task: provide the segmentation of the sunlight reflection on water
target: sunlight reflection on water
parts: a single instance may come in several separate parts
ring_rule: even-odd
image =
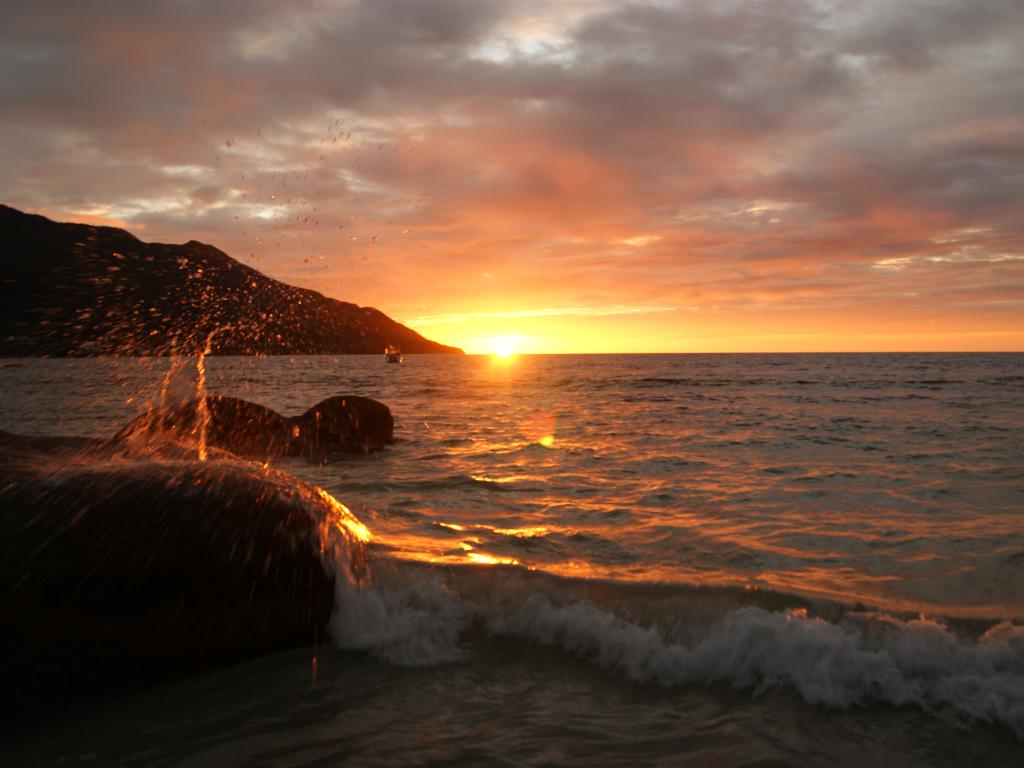
[[[501,364],[491,357],[410,356],[405,366],[384,366],[378,357],[208,358],[205,374],[209,391],[246,398],[291,415],[334,393],[362,394],[388,403],[396,418],[396,443],[377,456],[316,466],[300,460],[280,460],[280,467],[331,492],[374,532],[376,548],[400,557],[437,562],[510,563],[563,575],[585,574],[634,581],[735,584],[836,597],[884,606],[966,615],[1023,616],[1024,533],[1020,524],[1024,413],[1020,355],[517,356]],[[0,428],[16,432],[108,436],[161,395],[167,359],[26,360],[22,367],[1,370]],[[463,549],[455,525],[475,540]]]

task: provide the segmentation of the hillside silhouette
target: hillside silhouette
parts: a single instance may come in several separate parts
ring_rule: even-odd
[[[462,353],[459,349],[431,341],[372,307],[362,307],[279,282],[241,263],[212,246],[194,240],[180,245],[143,242],[119,228],[56,222],[0,204],[0,356],[142,355],[193,354],[206,350],[213,354],[381,354],[387,344],[397,345],[406,353]]]

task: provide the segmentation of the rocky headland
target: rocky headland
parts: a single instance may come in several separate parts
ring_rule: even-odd
[[[372,307],[362,307],[276,281],[241,263],[211,245],[193,241],[178,245],[143,242],[128,232],[117,228],[57,222],[0,205],[0,356],[155,355],[207,353],[229,355],[291,354],[376,354],[393,344],[406,353],[462,353],[459,349],[431,341]]]

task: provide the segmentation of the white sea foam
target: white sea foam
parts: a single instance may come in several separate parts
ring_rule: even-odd
[[[678,644],[656,627],[641,627],[584,602],[558,606],[543,597],[533,597],[512,614],[489,621],[490,631],[562,648],[593,660],[598,666],[620,672],[631,680],[665,686],[719,682],[759,692],[778,686],[792,686],[809,703],[841,708],[877,701],[898,705],[915,704],[929,710],[946,710],[967,718],[1006,724],[1024,738],[1024,627],[1004,622],[992,628],[976,643],[961,641],[944,625],[928,620],[903,621],[888,616],[863,616],[837,624],[809,617],[802,611],[772,612],[753,607],[739,608],[708,628],[693,645]]]
[[[940,622],[924,619],[904,620],[883,614],[853,613],[837,624],[807,615],[803,610],[772,611],[750,606],[733,610],[709,624],[699,627],[682,618],[667,622],[671,629],[641,625],[586,601],[557,602],[544,595],[498,589],[493,602],[461,601],[435,577],[393,588],[341,586],[331,628],[339,647],[364,650],[387,662],[405,666],[423,666],[460,659],[459,634],[471,620],[480,622],[490,636],[515,638],[540,645],[560,648],[635,682],[670,687],[719,683],[758,693],[784,686],[795,690],[810,704],[838,708],[881,702],[896,705],[914,705],[969,721],[1003,723],[1024,739],[1024,627],[1007,622],[996,625],[975,641],[961,638]]]
[[[386,662],[402,666],[425,666],[458,660],[462,654],[458,644],[458,636],[464,620],[464,609],[438,580],[428,580],[391,590],[368,585],[361,586],[340,577],[336,583],[336,603],[330,624],[331,633],[338,647],[368,652]]]

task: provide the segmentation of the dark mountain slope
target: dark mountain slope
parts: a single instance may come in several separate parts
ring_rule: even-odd
[[[458,349],[432,342],[374,309],[328,298],[317,292],[285,285],[241,264],[213,246],[193,241],[180,245],[144,243],[125,231],[114,228],[56,222],[0,205],[0,355],[156,354],[195,353],[208,347],[212,354],[343,354],[382,353],[387,344],[396,344],[406,353],[461,353]]]

